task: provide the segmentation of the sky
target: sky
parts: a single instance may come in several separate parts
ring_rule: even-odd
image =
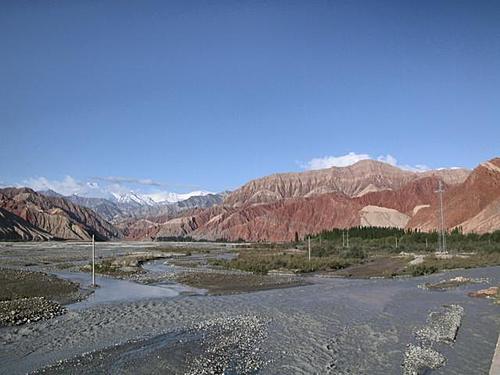
[[[193,190],[220,191],[234,189],[252,179],[274,173],[340,166],[371,157],[413,170],[458,166],[471,168],[500,154],[500,1],[312,1],[122,1],[99,0],[47,1],[1,0],[0,5],[0,184],[55,188],[64,193],[86,193],[118,190],[187,192]]]

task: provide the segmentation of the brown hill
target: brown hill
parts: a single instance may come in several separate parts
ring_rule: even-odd
[[[356,226],[360,224],[358,213],[360,207],[349,198],[344,195],[336,193],[328,193],[313,197],[301,198],[293,198],[267,204],[252,205],[242,208],[230,209],[226,212],[212,217],[196,229],[191,235],[196,238],[237,240],[242,239],[250,241],[290,241],[294,239],[296,234],[301,238],[308,233],[318,232],[326,228]],[[193,221],[199,223],[199,218],[195,217]]]
[[[228,196],[223,206],[218,206],[203,210],[198,210],[171,219],[142,221],[134,226],[128,237],[134,239],[175,236],[190,236],[200,239],[216,239],[260,241],[289,241],[295,239],[296,232],[299,237],[324,230],[362,225],[408,227],[429,230],[436,229],[437,196],[435,192],[440,181],[444,181],[447,192],[445,196],[445,209],[449,218],[450,228],[459,224],[467,231],[487,231],[500,228],[499,208],[500,204],[498,177],[499,159],[495,159],[477,168],[469,175],[469,171],[453,169],[417,173],[405,171],[380,162],[364,161],[350,167],[300,173],[275,175],[252,181]]]
[[[433,176],[431,177],[423,177],[415,180],[408,183],[398,190],[388,190],[376,192],[371,192],[359,197],[354,198],[362,207],[370,205],[390,208],[409,215],[413,215],[415,207],[433,204],[437,201],[437,197],[435,191],[437,189],[440,178]]]
[[[499,205],[500,197],[500,158],[496,158],[481,164],[475,168],[466,180],[461,184],[449,187],[443,194],[445,219],[445,226],[449,228],[462,227],[464,231],[486,232],[499,229],[500,215]],[[408,226],[412,228],[416,228],[424,230],[436,229],[439,225],[437,201],[434,201],[430,207],[421,209],[410,221]]]
[[[93,233],[97,240],[105,240],[119,237],[120,233],[116,228],[90,209],[76,205],[63,198],[57,197],[48,197],[38,193],[28,188],[6,188],[0,190],[0,207],[18,216],[32,225],[32,226],[50,234],[56,238],[72,240],[90,240]]]
[[[467,177],[470,171],[463,169],[448,169],[432,171],[421,173],[407,171],[382,162],[371,160],[364,160],[347,167],[334,167],[326,169],[296,173],[277,174],[251,181],[233,192],[225,200],[223,205],[238,207],[246,204],[267,203],[289,198],[307,197],[320,194],[336,192],[352,197],[361,196],[367,193],[388,190],[397,190],[411,181],[424,177],[439,177],[446,183],[451,184],[462,183]]]
[[[5,240],[35,240],[39,241],[52,239],[51,235],[31,225],[31,224],[20,217],[0,207],[0,239]]]

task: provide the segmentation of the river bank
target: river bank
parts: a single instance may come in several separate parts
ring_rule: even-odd
[[[114,373],[162,373],[184,374],[210,372],[218,373],[225,368],[226,373],[297,374],[322,373],[394,374],[401,373],[407,349],[420,343],[415,332],[427,326],[441,326],[442,319],[430,320],[430,313],[444,311],[446,305],[459,305],[463,312],[453,345],[437,342],[432,348],[445,358],[430,374],[488,373],[500,328],[499,306],[487,299],[468,297],[469,293],[500,283],[500,267],[489,267],[465,270],[458,270],[421,277],[371,280],[306,276],[307,285],[234,294],[212,295],[181,293],[169,296],[147,296],[87,304],[74,309],[70,304],[66,314],[51,319],[17,327],[0,328],[0,374],[21,374],[37,371],[48,373],[73,373],[76,365],[84,372],[96,370]],[[439,290],[426,289],[418,286],[437,283],[460,276],[482,281]],[[111,289],[115,286],[104,285],[102,290]],[[112,281],[132,282],[125,280],[108,279]],[[159,275],[164,271],[155,267]],[[152,286],[133,283],[147,288]],[[232,362],[226,358],[238,358]],[[218,357],[225,352],[227,357]]]

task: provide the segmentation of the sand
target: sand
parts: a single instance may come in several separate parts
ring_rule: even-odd
[[[409,216],[396,210],[383,207],[369,205],[364,207],[360,210],[361,220],[361,226],[389,227],[405,228],[410,218]]]

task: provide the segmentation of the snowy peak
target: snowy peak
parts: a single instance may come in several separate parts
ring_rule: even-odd
[[[133,204],[143,206],[153,206],[157,203],[156,202],[150,198],[148,196],[136,193],[132,191],[131,192],[120,194],[113,194],[115,198],[118,203],[129,204]]]
[[[194,192],[184,193],[162,192],[154,193],[146,195],[149,199],[159,204],[170,203],[175,203],[186,200],[192,197],[197,196],[205,196],[213,193],[206,191],[192,191]]]
[[[196,196],[205,196],[213,193],[205,191],[195,191],[186,193],[161,192],[146,194],[141,194],[136,192],[130,191],[131,192],[121,194],[117,193],[113,193],[116,202],[124,204],[129,204],[143,206],[154,206],[163,204],[167,204],[180,202]]]

